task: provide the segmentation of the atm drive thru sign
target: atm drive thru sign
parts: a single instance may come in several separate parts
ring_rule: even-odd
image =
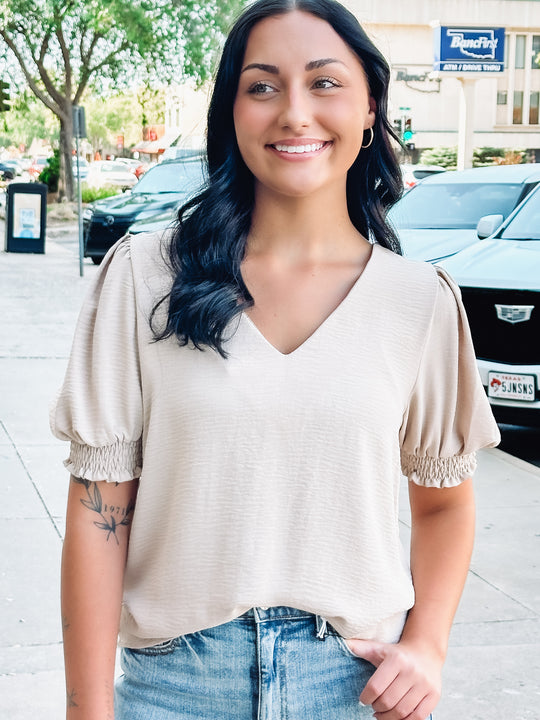
[[[505,32],[504,28],[472,28],[437,26],[434,30],[434,71],[463,74],[472,73],[502,73],[504,69],[504,46]]]

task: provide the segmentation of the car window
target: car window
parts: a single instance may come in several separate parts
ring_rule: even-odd
[[[126,166],[120,163],[113,163],[109,164],[105,164],[101,166],[100,170],[105,173],[116,172],[124,173],[129,171]]]
[[[431,170],[413,169],[413,174],[416,179],[422,179],[431,175],[438,173],[442,171],[436,170]]]
[[[520,209],[502,232],[500,237],[504,239],[525,240],[540,240],[540,197],[537,191]]]
[[[139,181],[133,192],[138,193],[154,193],[177,192],[195,189],[202,184],[203,178],[203,166],[201,161],[194,162],[175,163],[165,163],[150,169]]]
[[[464,229],[475,228],[479,219],[484,215],[501,214],[506,217],[516,205],[522,188],[521,184],[471,183],[430,184],[428,181],[418,185],[401,198],[389,213],[389,218],[396,228],[441,228]]]

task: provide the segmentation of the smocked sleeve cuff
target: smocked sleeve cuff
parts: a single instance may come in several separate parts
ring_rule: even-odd
[[[120,441],[111,445],[96,447],[72,442],[69,458],[63,463],[69,472],[76,477],[92,481],[125,482],[140,477],[142,469],[142,459],[141,440],[131,442]]]
[[[473,475],[477,464],[475,451],[468,454],[439,458],[411,455],[402,450],[401,457],[402,473],[416,484],[421,486],[442,488],[447,487],[454,487]]]

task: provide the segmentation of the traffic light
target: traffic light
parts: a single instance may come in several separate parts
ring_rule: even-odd
[[[398,118],[393,120],[393,128],[396,135],[399,139],[401,137],[403,129],[403,122],[402,118]]]
[[[9,83],[4,81],[0,81],[0,112],[4,112],[9,111],[11,106],[10,103],[9,87]]]
[[[405,144],[411,143],[414,133],[412,129],[412,121],[411,117],[405,117],[403,127],[402,139]]]

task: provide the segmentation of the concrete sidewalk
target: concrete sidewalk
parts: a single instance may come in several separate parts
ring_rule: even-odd
[[[67,448],[51,436],[48,427],[48,405],[63,377],[78,309],[96,267],[85,261],[85,278],[79,278],[76,232],[56,228],[48,237],[45,255],[0,254],[0,532],[2,552],[0,560],[0,718],[8,720],[60,720],[64,715],[64,699],[59,601],[59,568],[68,476],[61,463]],[[540,469],[495,450],[480,453],[476,483],[478,503],[477,541],[472,567],[453,633],[445,674],[444,696],[436,713],[436,720],[540,720]],[[404,486],[401,517],[406,540],[409,520]],[[2,226],[0,220],[0,248],[4,248]]]

